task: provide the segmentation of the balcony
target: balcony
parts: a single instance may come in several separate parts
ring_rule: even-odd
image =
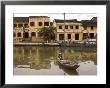
[[[74,32],[77,33],[82,32],[82,30],[80,29],[75,29]]]
[[[15,30],[23,30],[23,27],[14,27]]]

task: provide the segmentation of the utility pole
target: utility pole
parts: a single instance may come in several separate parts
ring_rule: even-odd
[[[64,31],[63,29],[64,33],[64,46],[66,46],[65,43],[66,45],[65,41],[65,37],[66,39],[65,34],[65,13],[63,13],[64,15]],[[65,56],[65,49],[64,51],[64,58]]]
[[[64,43],[65,41],[65,37],[66,39],[65,34],[65,13],[63,13],[64,15]]]

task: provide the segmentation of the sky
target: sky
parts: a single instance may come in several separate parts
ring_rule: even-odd
[[[23,17],[36,16],[49,16],[50,17],[50,21],[53,21],[55,19],[64,19],[64,13],[16,13],[15,12],[14,17]],[[89,20],[93,18],[93,17],[97,17],[97,14],[95,13],[65,13],[65,19],[77,19],[78,21],[83,20]]]

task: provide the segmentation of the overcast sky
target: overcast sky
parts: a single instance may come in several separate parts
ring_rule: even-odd
[[[53,21],[55,19],[64,19],[64,14],[62,13],[42,13],[44,14],[40,13],[35,14],[37,13],[27,13],[23,14],[21,13],[17,13],[13,15],[15,16],[13,17],[23,17],[36,16],[49,16],[50,17],[50,21]],[[65,19],[76,19],[80,21],[81,20],[89,20],[94,17],[97,17],[97,14],[93,13],[66,13],[65,15]]]

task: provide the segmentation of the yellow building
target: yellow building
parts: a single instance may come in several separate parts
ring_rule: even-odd
[[[14,42],[19,42],[23,41],[24,37],[23,33],[24,35],[24,32],[29,31],[29,18],[27,17],[14,17],[14,22],[13,20],[14,23],[13,30],[14,28],[13,33],[14,39],[13,37]]]
[[[42,39],[42,37],[39,37],[38,34],[38,30],[43,27],[49,27],[50,25],[50,18],[47,16],[30,16],[28,17],[14,17],[14,42],[30,41],[41,41]]]
[[[76,40],[77,41],[81,40],[82,36],[81,37],[81,32],[83,29],[82,24],[79,22],[75,20],[65,20],[65,23],[64,20],[57,20],[55,19],[53,23],[53,26],[56,27],[57,30],[56,35],[56,40],[59,41],[65,40],[66,41],[70,41],[68,40],[75,41]]]
[[[97,34],[97,17],[94,17],[90,20],[83,20],[81,21],[83,28],[83,39],[82,37],[83,40],[88,38],[91,39],[96,39],[97,37],[96,38]]]
[[[43,27],[49,27],[50,25],[50,18],[47,16],[30,16],[29,19],[29,29],[30,29],[29,33],[29,37],[30,37],[32,41],[41,41],[42,37],[39,37],[38,34],[39,29]]]
[[[83,42],[88,39],[96,39],[97,31],[97,17],[94,17],[90,20],[85,20],[77,21],[77,19],[66,20],[54,19],[52,24],[52,22],[50,22],[50,17],[46,16],[30,16],[28,17],[14,17],[14,35],[13,33],[14,39],[13,37],[14,42],[21,42],[25,41],[32,42],[43,41],[43,37],[39,37],[38,35],[38,31],[43,27],[47,27],[52,26],[56,28],[55,36],[55,40],[59,42],[61,41],[65,41],[70,42],[70,41],[75,42]]]
[[[95,17],[90,20],[86,20],[78,21],[76,19],[68,20],[64,20],[66,21],[57,19],[56,18],[53,22],[53,26],[56,27],[57,31],[56,29],[56,40],[59,41],[65,41],[70,42],[68,41],[80,42],[84,42],[84,40],[89,39],[94,39],[96,38],[97,28],[97,18]]]

